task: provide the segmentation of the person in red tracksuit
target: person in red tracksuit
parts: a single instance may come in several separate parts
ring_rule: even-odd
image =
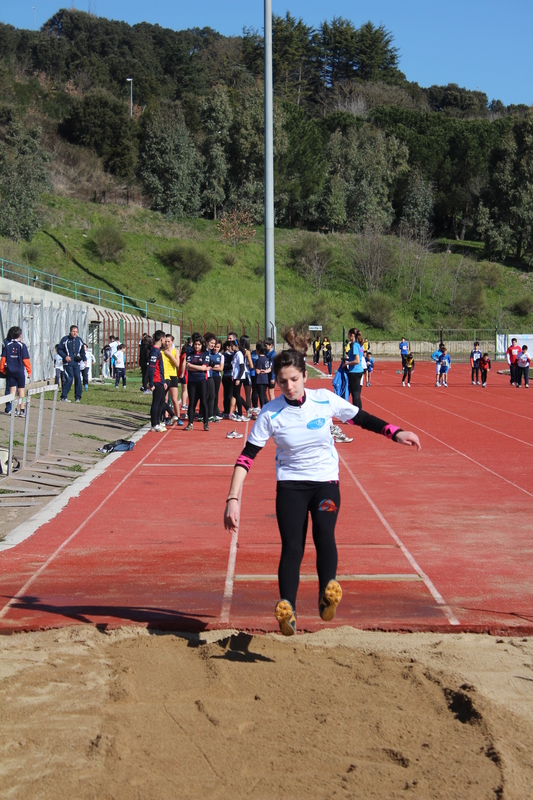
[[[482,387],[486,387],[487,379],[487,375],[491,368],[491,364],[490,359],[488,353],[484,353],[479,360],[479,366],[481,373]]]
[[[512,385],[517,385],[517,369],[516,364],[518,356],[522,353],[522,348],[517,343],[517,339],[512,337],[511,346],[506,350],[507,358],[508,362],[510,366],[510,374],[511,372],[510,383]]]

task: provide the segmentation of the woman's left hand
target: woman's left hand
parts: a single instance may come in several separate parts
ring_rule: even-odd
[[[418,437],[415,433],[408,431],[402,431],[396,434],[395,442],[405,445],[411,446],[415,446],[419,452],[421,449],[421,445]]]

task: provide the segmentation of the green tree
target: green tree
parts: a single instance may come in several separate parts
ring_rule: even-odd
[[[140,174],[146,190],[151,196],[151,208],[173,218],[197,214],[200,207],[201,165],[200,158],[192,141],[179,109],[162,107],[151,121],[147,123],[142,144]]]
[[[103,89],[96,89],[90,91],[85,97],[75,100],[70,111],[61,128],[61,132],[73,143],[93,149],[103,160],[106,167],[112,172],[123,177],[130,177],[133,173],[136,162],[136,127],[129,115],[128,105]]]
[[[201,105],[201,116],[202,128],[205,138],[203,143],[204,169],[204,184],[202,194],[203,205],[213,211],[213,218],[217,220],[217,208],[223,204],[226,196],[226,183],[229,167],[227,152],[233,115],[226,87],[216,87],[211,94],[203,99]]]
[[[30,240],[40,225],[40,220],[36,208],[38,200],[42,193],[51,189],[50,179],[45,165],[51,160],[40,144],[42,131],[39,125],[27,130],[17,123],[11,123],[0,141],[0,235],[17,240],[23,239]]]
[[[403,227],[407,229],[412,235],[417,236],[422,235],[426,236],[429,231],[433,214],[434,198],[434,194],[431,186],[424,178],[420,171],[415,169],[410,175],[403,207],[403,211],[401,220]]]
[[[489,188],[478,216],[478,229],[483,238],[488,253],[505,257],[512,247],[516,259],[520,260],[524,255],[530,259],[533,254],[533,118],[517,120],[502,146],[494,154],[491,166]]]
[[[405,80],[405,76],[398,69],[398,49],[393,46],[394,36],[381,25],[376,27],[369,21],[361,26],[358,30],[355,39],[354,57],[356,77],[366,81],[391,81]]]
[[[394,217],[392,197],[397,179],[407,171],[408,150],[394,137],[387,137],[380,131],[368,125],[360,129],[352,128],[343,136],[335,134],[328,148],[329,175],[325,187],[323,206],[324,222],[331,227],[331,220],[327,217],[334,207],[339,208],[342,216],[343,211],[339,204],[340,197],[345,196],[345,206],[346,224],[351,230],[362,230],[369,227],[379,231],[389,227]]]

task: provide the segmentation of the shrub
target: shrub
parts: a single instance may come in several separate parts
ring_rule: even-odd
[[[40,252],[38,247],[34,245],[27,245],[23,251],[23,255],[26,261],[31,265],[37,262],[39,258]]]
[[[485,290],[482,281],[478,279],[474,279],[466,282],[461,286],[454,303],[454,311],[461,316],[478,316],[483,315],[487,310],[488,305]]]
[[[192,281],[197,282],[212,269],[213,264],[210,256],[194,244],[178,242],[172,246],[172,248],[164,253],[160,257],[162,262],[168,267],[174,270],[180,278]]]
[[[376,328],[387,330],[391,330],[393,325],[394,302],[389,296],[376,292],[368,295],[363,310],[363,316],[366,322]]]
[[[526,295],[516,301],[510,308],[511,311],[518,316],[524,317],[528,315],[533,312],[533,297],[530,295]]]
[[[230,266],[234,266],[236,262],[236,256],[234,253],[228,252],[224,257],[224,261],[226,265]]]
[[[502,277],[502,273],[501,269],[497,264],[489,262],[485,266],[483,274],[483,279],[486,286],[491,289],[497,289],[501,283]]]
[[[180,277],[178,272],[174,274],[174,297],[176,302],[181,305],[186,303],[191,298],[194,293],[195,289],[194,283],[191,281]]]
[[[317,295],[326,287],[331,274],[331,264],[333,257],[333,251],[324,234],[306,233],[299,246],[293,250],[292,255],[293,263],[296,271],[304,277]]]
[[[95,251],[101,262],[114,261],[117,263],[126,246],[126,242],[120,231],[111,225],[105,225],[95,230],[93,235],[92,242]]]
[[[224,213],[216,227],[221,234],[223,239],[230,242],[235,247],[239,242],[246,242],[252,239],[257,234],[253,226],[253,215],[247,210],[236,209],[228,213]]]

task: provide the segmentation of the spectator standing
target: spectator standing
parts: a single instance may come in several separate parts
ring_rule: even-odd
[[[19,410],[16,415],[25,417],[25,407],[21,404],[24,403],[26,374],[31,377],[31,366],[29,354],[27,347],[22,341],[22,329],[16,325],[9,329],[7,337],[3,344],[0,362],[0,373],[6,380],[6,396],[15,393],[11,390],[16,389],[21,402]],[[5,413],[11,413],[12,405],[11,402],[5,404]]]
[[[75,402],[81,402],[82,392],[82,385],[80,365],[82,362],[86,362],[86,354],[82,339],[78,336],[78,327],[72,324],[68,335],[62,338],[59,344],[58,353],[62,356],[65,378],[60,401],[65,402],[71,402],[67,397],[74,382]]]
[[[443,345],[441,355],[438,362],[439,370],[439,380],[442,385],[447,388],[448,386],[447,379],[447,375],[451,366],[451,359],[447,351],[448,350]],[[436,385],[439,386],[439,381]]]
[[[120,343],[115,353],[115,388],[119,387],[120,380],[122,380],[122,386],[124,390],[126,387],[126,380],[125,357],[125,345],[121,344]]]
[[[80,364],[81,371],[82,377],[83,387],[86,392],[88,391],[89,380],[92,369],[92,364],[96,363],[96,360],[91,349],[84,342],[84,346],[86,354],[86,361],[81,363]]]
[[[102,362],[102,377],[105,379],[110,377],[110,348],[109,344],[105,344],[101,350]]]
[[[271,372],[271,363],[266,354],[266,345],[261,341],[257,343],[256,348],[258,355],[255,367],[256,371],[256,382],[259,398],[259,402],[262,409],[268,401],[267,394],[269,379]]]
[[[531,360],[528,351],[528,346],[523,344],[520,355],[517,358],[515,367],[516,371],[516,385],[519,389],[521,385],[522,377],[524,378],[524,384],[525,388],[529,388],[529,368]]]
[[[512,338],[511,343],[506,352],[507,358],[510,368],[510,385],[517,385],[518,381],[518,377],[517,360],[523,350],[518,344],[516,338]]]
[[[109,339],[110,355],[110,359],[111,377],[114,377],[114,357],[119,345],[121,344],[118,337],[110,336]]]
[[[188,412],[188,424],[184,430],[193,430],[193,424],[196,404],[199,400],[200,406],[200,415],[203,421],[204,431],[209,431],[207,402],[207,373],[209,369],[209,355],[206,349],[206,343],[204,338],[200,336],[198,339],[194,339],[191,352],[186,357],[188,373],[188,391],[189,395]]]
[[[353,328],[348,331],[349,344],[348,351],[345,360],[345,365],[347,369],[349,388],[352,398],[353,405],[362,410],[361,395],[361,383],[363,376],[363,365],[362,361],[363,357],[362,338],[360,333],[357,329]]]
[[[233,352],[231,341],[229,340],[223,344],[223,372],[222,376],[223,396],[223,419],[229,419],[231,401],[233,390],[232,368]]]
[[[333,359],[332,354],[332,346],[330,341],[326,339],[323,345],[323,361],[325,366],[327,367],[329,376],[333,375],[332,374],[332,363]]]
[[[139,364],[141,371],[141,384],[140,391],[144,393],[149,392],[148,385],[148,372],[150,353],[152,342],[151,337],[146,333],[144,333],[139,346]]]
[[[368,350],[366,355],[367,367],[367,386],[371,386],[371,379],[372,373],[374,369],[374,359],[370,350]]]
[[[403,336],[399,344],[399,349],[401,357],[402,363],[402,369],[405,368],[405,360],[409,352],[409,344]]]
[[[167,385],[169,406],[173,409],[170,418],[171,425],[176,422],[180,423],[180,416],[178,396],[178,371],[180,364],[174,344],[175,337],[171,334],[167,334],[161,349],[164,367],[164,377]]]
[[[150,352],[149,373],[149,388],[152,393],[152,403],[150,412],[151,420],[151,430],[154,432],[162,432],[166,431],[166,427],[162,422],[164,408],[166,385],[164,378],[164,370],[163,359],[161,353],[161,348],[165,341],[165,334],[161,329],[154,332],[152,348]]]
[[[438,387],[440,384],[440,365],[439,360],[442,354],[444,348],[444,344],[441,342],[436,350],[432,353],[431,358],[436,365],[436,386]]]
[[[55,381],[56,385],[63,387],[64,378],[63,361],[62,357],[59,355],[58,351],[59,345],[55,345],[55,352],[53,356],[55,372]]]
[[[480,384],[479,378],[480,360],[482,356],[480,349],[480,344],[477,340],[474,344],[474,348],[471,352],[470,357],[471,371],[471,375],[472,385]]]
[[[322,342],[318,333],[313,343],[313,362],[316,366],[319,363],[320,351],[322,347]]]
[[[269,359],[271,363],[271,372],[269,376],[269,383],[267,395],[270,401],[275,399],[275,377],[273,365],[273,362],[276,355],[276,351],[274,349],[274,342],[272,338],[269,337],[265,339],[265,343],[267,351],[266,354]]]

